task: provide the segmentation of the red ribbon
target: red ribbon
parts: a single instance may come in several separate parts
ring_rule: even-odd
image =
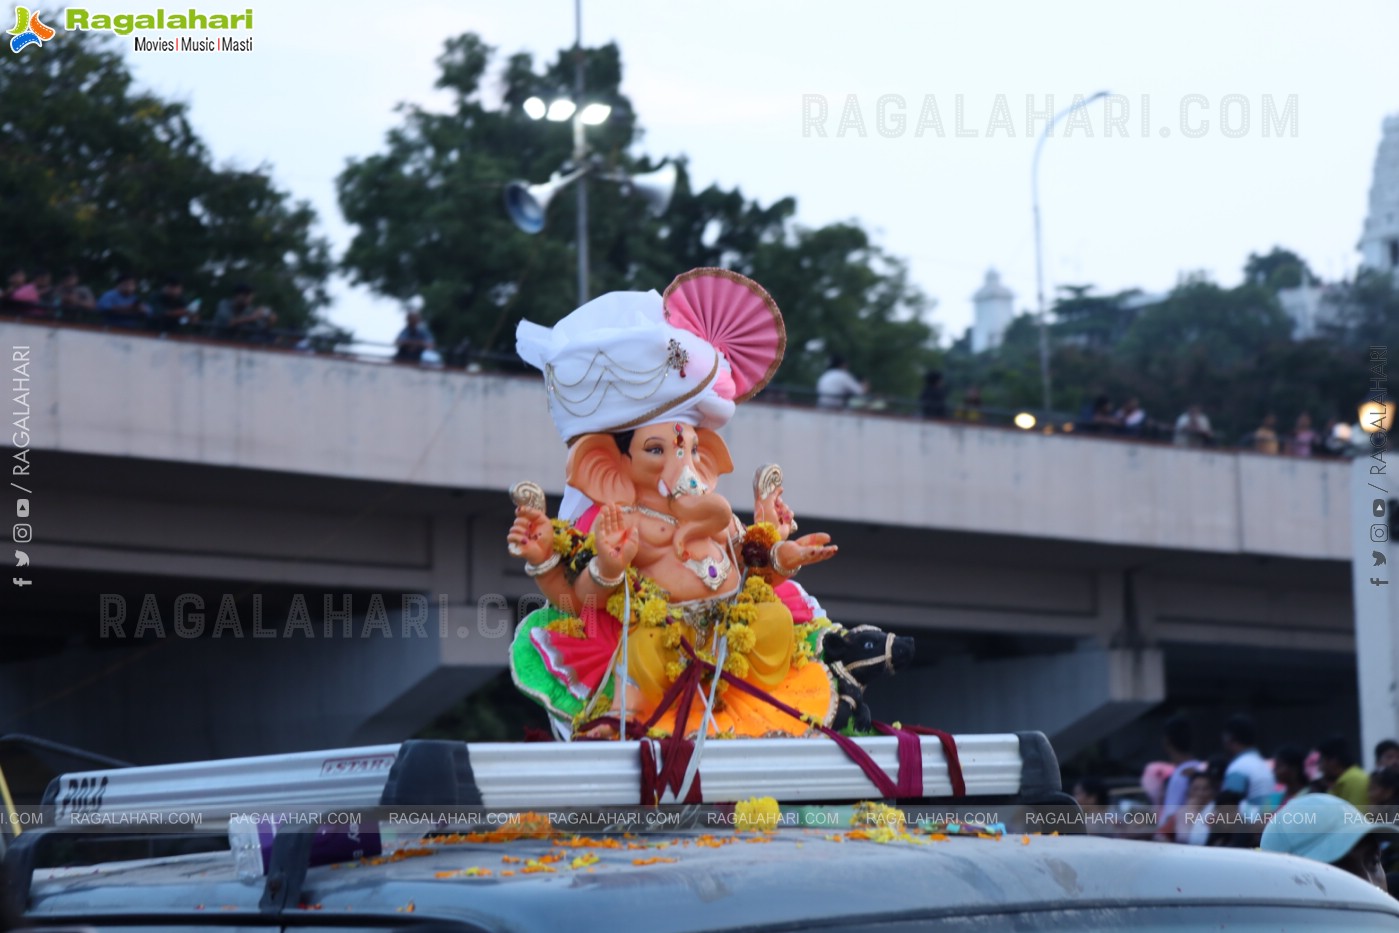
[[[681,638],[680,646],[690,661],[685,670],[667,690],[653,714],[636,729],[642,739],[670,706],[678,701],[676,716],[677,732],[657,743],[641,741],[641,797],[643,804],[655,805],[666,788],[677,794],[694,750],[694,743],[683,737],[695,691],[699,686],[702,672],[715,672],[715,665],[698,658],[687,639]],[[898,729],[877,720],[872,725],[879,733],[896,736],[898,743],[898,780],[891,780],[866,751],[849,737],[819,723],[810,723],[814,728],[833,740],[862,771],[883,797],[898,799],[924,797],[920,735],[937,737],[942,746],[954,798],[966,797],[965,781],[955,740],[945,731],[917,725],[905,725]],[[798,720],[805,721],[799,711],[763,690],[735,677],[726,670],[718,674],[732,687],[763,701]],[[698,772],[684,803],[701,803]],[[581,731],[600,724],[619,726],[617,717],[602,717],[580,726]],[[662,760],[658,769],[654,756],[654,747],[659,748]]]

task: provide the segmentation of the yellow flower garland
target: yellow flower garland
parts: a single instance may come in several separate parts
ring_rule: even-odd
[[[754,797],[734,803],[734,827],[736,832],[754,831],[759,832],[771,832],[777,828],[781,819],[781,809],[777,801],[771,797]]]
[[[634,568],[628,566],[624,583],[608,599],[605,610],[615,618],[624,620],[630,594],[631,619],[627,623],[664,628],[662,640],[666,648],[677,649],[683,636],[684,613],[670,605],[669,594],[652,580],[643,576]],[[715,626],[715,645],[720,637],[728,637],[728,651],[723,669],[741,680],[751,671],[748,655],[756,645],[756,635],[750,626],[757,620],[756,604],[779,601],[772,586],[760,576],[751,573],[734,600],[720,606],[720,617]],[[572,583],[597,553],[594,534],[584,534],[569,523],[553,518],[553,550],[561,556],[567,579]],[[764,553],[780,539],[777,529],[769,523],[757,523],[746,530],[745,544]],[[586,627],[580,619],[570,616],[549,622],[545,628],[580,638],[586,636]],[[798,637],[793,662],[798,668],[811,659],[811,652]],[[689,661],[682,657],[667,664],[666,676],[674,680],[682,674]],[[697,657],[712,665],[715,661],[714,653],[695,646]],[[580,714],[579,722],[593,717],[594,709]],[[721,681],[718,691],[723,692],[729,685]]]
[[[547,630],[562,633],[570,637],[582,639],[587,636],[586,629],[582,620],[576,617],[567,616],[550,621],[543,627]]]

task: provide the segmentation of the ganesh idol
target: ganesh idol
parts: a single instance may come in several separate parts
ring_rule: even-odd
[[[775,301],[757,283],[727,270],[697,269],[678,277],[664,292],[615,292],[593,299],[550,328],[523,321],[517,331],[518,354],[543,373],[550,414],[567,448],[565,495],[557,519],[546,516],[542,491],[528,482],[516,488],[517,515],[506,540],[549,603],[521,622],[510,650],[515,684],[545,707],[561,736],[709,735],[743,737],[809,734],[815,724],[830,725],[840,704],[840,684],[822,655],[822,642],[834,628],[813,598],[791,580],[802,567],[832,558],[837,549],[823,533],[793,538],[797,523],[783,500],[781,468],[762,466],[754,479],[754,524],[746,527],[716,488],[719,477],[733,471],[731,455],[717,431],[772,378],[781,362],[787,337]]]

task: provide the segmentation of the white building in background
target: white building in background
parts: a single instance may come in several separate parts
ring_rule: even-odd
[[[1399,114],[1388,116],[1383,122],[1383,133],[1375,163],[1370,193],[1368,213],[1358,247],[1362,254],[1362,267],[1393,272],[1399,269]]]
[[[1382,124],[1382,136],[1374,167],[1367,215],[1357,247],[1361,253],[1361,267],[1399,274],[1399,114],[1387,117]],[[1318,336],[1320,326],[1338,321],[1342,310],[1341,299],[1336,287],[1307,280],[1297,287],[1278,290],[1280,308],[1294,321],[1293,339],[1303,340]]]
[[[972,296],[974,304],[974,323],[972,331],[972,352],[980,353],[1000,345],[1003,336],[1014,316],[1014,292],[1000,282],[999,274],[993,269],[989,269],[982,287]]]
[[[1340,317],[1341,305],[1334,286],[1319,284],[1304,276],[1303,284],[1292,288],[1280,289],[1277,294],[1280,307],[1293,321],[1293,340],[1305,340],[1318,336],[1320,325],[1334,322]]]

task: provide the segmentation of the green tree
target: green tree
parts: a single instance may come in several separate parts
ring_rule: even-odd
[[[1065,285],[1059,287],[1060,295],[1053,308],[1052,332],[1057,340],[1092,349],[1106,349],[1112,347],[1124,337],[1137,313],[1128,302],[1142,294],[1140,290],[1134,289],[1111,295],[1092,295],[1092,285]]]
[[[468,340],[475,349],[506,355],[513,353],[515,326],[522,318],[549,325],[574,309],[576,303],[575,200],[570,190],[551,201],[544,231],[532,236],[515,229],[502,208],[502,188],[511,179],[543,180],[570,162],[573,140],[568,123],[534,122],[521,108],[530,95],[549,98],[573,86],[574,52],[566,51],[540,71],[529,54],[513,54],[504,65],[500,108],[487,105],[481,86],[495,51],[477,36],[466,34],[446,42],[437,85],[453,97],[445,114],[408,107],[382,152],[352,162],[337,180],[342,211],[357,230],[343,264],[354,280],[401,301],[421,297],[425,316],[444,346]],[[921,318],[931,304],[909,284],[906,267],[877,248],[862,229],[850,223],[809,230],[795,225],[796,202],[788,197],[765,207],[717,186],[693,191],[684,157],[678,157],[678,187],[664,218],[651,217],[642,201],[612,182],[589,183],[590,291],[663,289],[677,273],[699,266],[721,266],[749,274],[768,289],[783,310],[789,332],[789,355],[777,382],[811,385],[825,364],[824,355],[802,352],[812,339],[844,352],[879,392],[914,393],[933,333]],[[588,143],[607,171],[632,174],[655,169],[660,161],[633,154],[640,135],[637,116],[621,90],[621,52],[612,44],[583,51],[589,100],[613,107],[606,123],[588,129]]]
[[[1249,283],[1229,290],[1201,278],[1186,278],[1165,300],[1142,309],[1115,353],[1117,384],[1141,399],[1144,409],[1158,416],[1172,417],[1190,403],[1201,403],[1222,437],[1229,438],[1252,428],[1272,404],[1273,388],[1282,374],[1259,371],[1258,362],[1266,353],[1290,344],[1292,324],[1267,288]]]
[[[811,386],[827,367],[830,353],[845,356],[853,373],[870,382],[872,392],[905,397],[918,394],[923,372],[935,361],[933,328],[921,319],[929,302],[909,283],[906,265],[873,245],[864,230],[853,224],[833,224],[817,229],[796,228],[788,239],[758,243],[750,258],[738,258],[733,267],[764,284],[784,308],[789,350],[777,379],[785,385]],[[819,346],[820,350],[806,351],[809,345]]]
[[[1267,255],[1250,253],[1244,269],[1246,283],[1264,287],[1275,293],[1278,289],[1297,287],[1305,280],[1313,283],[1317,279],[1305,261],[1295,253],[1275,245]]]
[[[1363,353],[1373,346],[1389,348],[1391,355],[1399,345],[1399,285],[1392,273],[1371,269],[1361,269],[1354,280],[1344,283],[1330,291],[1327,298],[1338,311],[1334,320],[1322,328],[1323,335],[1350,350]]]
[[[249,171],[215,168],[209,151],[190,126],[185,107],[138,90],[114,41],[81,33],[65,33],[42,49],[8,57],[0,71],[0,263],[28,268],[74,266],[98,288],[119,272],[130,272],[156,286],[163,275],[181,275],[190,294],[215,298],[237,281],[247,281],[278,311],[282,324],[307,324],[313,310],[325,303],[324,282],[331,268],[327,243],[313,234],[315,215],[305,202],[294,203],[273,185],[265,166]]]

